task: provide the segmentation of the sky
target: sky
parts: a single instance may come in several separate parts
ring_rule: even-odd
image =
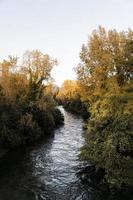
[[[127,30],[129,28],[133,28],[133,0],[0,0],[0,60],[5,59],[10,55],[21,57],[26,50],[30,50],[37,49],[45,53],[49,54],[52,58],[57,58],[59,65],[55,67],[52,72],[52,75],[59,86],[66,79],[75,79],[76,75],[73,69],[80,62],[79,55],[81,48],[82,44],[87,42],[87,40],[93,29],[97,29],[99,25],[103,26],[107,29]]]

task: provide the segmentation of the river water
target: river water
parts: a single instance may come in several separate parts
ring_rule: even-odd
[[[84,142],[83,131],[82,129],[83,121],[81,118],[71,114],[66,111],[62,108],[60,108],[64,115],[65,121],[64,125],[56,130],[55,131],[54,135],[48,138],[36,145],[33,145],[25,149],[21,150],[16,150],[7,154],[0,162],[0,200],[52,200],[88,200],[89,197],[84,187],[77,176],[77,172],[83,164],[78,158],[79,150]]]
[[[34,145],[28,147],[15,150],[8,153],[2,158],[0,160],[0,200],[126,200],[124,199],[132,200],[133,194],[132,192],[130,196],[124,192],[119,194],[116,197],[112,194],[109,195],[104,192],[100,192],[98,188],[93,188],[89,186],[83,181],[81,181],[81,177],[76,175],[83,171],[81,170],[86,166],[84,162],[79,161],[78,157],[80,148],[84,143],[84,135],[82,127],[83,123],[82,118],[71,114],[60,107],[61,110],[64,115],[65,122],[64,125],[59,128],[54,132],[53,136],[48,137]]]

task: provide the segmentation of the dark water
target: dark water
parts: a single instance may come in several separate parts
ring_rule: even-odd
[[[133,200],[132,196],[126,195],[124,191],[124,193],[117,196],[112,194],[109,196],[102,192],[97,189],[92,188],[81,181],[79,176],[77,176],[77,172],[81,171],[85,164],[78,160],[78,156],[80,147],[84,144],[84,136],[82,128],[83,123],[82,119],[67,112],[62,108],[60,108],[64,115],[65,119],[65,123],[63,126],[56,130],[54,135],[42,141],[35,145],[30,146],[25,149],[17,150],[11,152],[5,155],[0,161],[0,200],[128,200]]]
[[[87,200],[89,197],[76,175],[77,172],[83,163],[78,160],[79,148],[83,145],[84,141],[82,126],[83,122],[82,119],[67,112],[62,108],[61,109],[65,118],[65,123],[63,126],[56,130],[54,136],[49,138],[43,142],[43,141],[39,144],[28,148],[25,150],[17,150],[13,152],[8,153],[1,161],[0,166],[0,200],[46,200],[79,200],[83,199]]]

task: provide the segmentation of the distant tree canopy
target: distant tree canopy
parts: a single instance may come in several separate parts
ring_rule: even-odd
[[[96,166],[96,168],[101,168],[105,169],[105,179],[110,185],[120,187],[124,185],[133,186],[133,125],[133,74],[133,31],[129,29],[128,31],[118,32],[115,30],[106,31],[103,27],[99,27],[99,29],[93,31],[86,45],[83,45],[80,55],[81,63],[77,66],[76,70],[80,89],[80,93],[82,101],[87,103],[91,116],[86,125],[87,129],[86,140],[86,145],[82,148],[81,157]]]
[[[57,97],[63,99],[61,100],[65,99],[63,100],[67,99],[69,100],[73,98],[73,99],[77,97],[78,96],[79,96],[78,88],[79,90],[77,81],[69,80],[65,80],[60,89],[58,93]]]
[[[86,105],[82,102],[81,101],[80,88],[78,82],[79,81],[73,80],[65,80],[61,87],[60,88],[56,96],[57,101],[61,103],[65,108],[72,112],[76,114],[78,114],[82,115],[83,118],[87,118],[89,115],[87,111]]]

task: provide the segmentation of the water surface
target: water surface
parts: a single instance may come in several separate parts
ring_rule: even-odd
[[[56,130],[53,136],[46,139],[39,144],[35,145],[24,150],[16,150],[7,154],[1,161],[0,166],[0,200],[46,200],[72,200],[89,199],[88,195],[85,192],[79,179],[76,174],[79,169],[82,165],[78,158],[79,150],[84,142],[83,131],[82,129],[83,121],[81,118],[71,114],[61,108],[65,118],[65,124],[61,127]]]

